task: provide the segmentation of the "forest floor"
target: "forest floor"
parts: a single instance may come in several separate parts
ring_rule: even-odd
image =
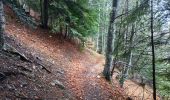
[[[6,21],[5,39],[7,47],[6,48],[14,51],[26,57],[28,61],[23,60],[19,55],[8,54],[8,52],[1,52],[0,62],[1,66],[0,77],[0,97],[3,99],[12,99],[16,98],[29,99],[70,99],[74,100],[76,99],[81,100],[79,99],[88,100],[106,100],[120,98],[125,99],[125,92],[118,87],[113,89],[112,85],[108,83],[105,79],[99,76],[102,71],[104,62],[103,57],[92,51],[87,49],[80,51],[78,47],[73,44],[68,40],[62,40],[64,39],[56,34],[52,34],[48,31],[40,28],[34,30],[30,28],[19,22],[11,10],[7,6],[5,11],[6,15]]]
[[[85,49],[82,51],[68,40],[63,40],[63,38],[57,34],[52,34],[48,31],[40,28],[34,30],[20,23],[16,18],[12,11],[6,6],[6,17],[7,19],[5,35],[6,43],[17,50],[18,52],[27,57],[29,61],[25,61],[21,59],[21,57],[16,56],[12,56],[5,52],[0,53],[0,86],[0,97],[3,99],[21,98],[24,99],[33,99],[68,100],[68,99],[73,100],[77,99],[78,100],[125,100],[127,97],[127,91],[132,91],[129,93],[134,93],[134,90],[122,88],[119,87],[116,82],[117,80],[114,79],[114,87],[110,84],[105,79],[101,77],[101,73],[103,69],[104,61],[104,57],[88,49]],[[138,86],[133,81],[127,80],[131,82],[126,81],[125,85],[132,84]],[[148,93],[144,95],[149,95],[149,99],[151,97]]]

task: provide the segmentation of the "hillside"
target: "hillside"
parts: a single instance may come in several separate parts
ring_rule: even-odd
[[[0,95],[2,99],[11,99],[15,98],[26,99],[73,99],[71,100],[80,99],[90,99],[105,100],[117,98],[125,98],[123,90],[119,88],[115,88],[113,89],[111,85],[103,78],[97,76],[102,72],[103,66],[104,61],[103,56],[97,54],[89,50],[80,51],[77,46],[74,45],[67,40],[61,41],[62,37],[55,34],[49,34],[49,31],[39,28],[35,30],[30,28],[19,22],[9,7],[5,7],[7,16],[6,17],[7,20],[6,25],[5,36],[6,44],[11,48],[12,48],[20,54],[24,55],[28,61],[21,59],[23,57],[18,57],[18,55],[8,55],[8,52],[2,52],[0,57],[1,67],[1,89]]]
[[[121,100],[142,99],[144,95],[144,100],[148,100],[152,99],[152,89],[146,85],[144,91],[142,85],[138,83],[131,80],[125,80],[124,88],[120,88],[116,79],[117,73],[114,73],[113,82],[114,87],[102,77],[102,73],[104,66],[104,56],[97,53],[89,49],[85,48],[82,50],[75,44],[70,40],[65,39],[61,34],[55,34],[46,29],[46,30],[39,27],[37,29],[33,29],[22,23],[18,20],[12,10],[7,6],[5,6],[6,19],[5,41],[6,46],[4,51],[0,53],[0,95],[1,99],[47,99],[72,100]]]
[[[0,79],[1,83],[0,90],[2,97],[30,99],[36,98],[43,99],[74,99],[91,100],[95,99],[99,100],[108,99],[112,100],[116,99],[125,100],[134,100],[138,99],[145,100],[169,100],[170,96],[170,41],[170,26],[169,22],[170,14],[170,0],[35,0],[0,0],[0,67]]]

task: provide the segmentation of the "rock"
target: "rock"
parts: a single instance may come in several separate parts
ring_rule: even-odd
[[[101,78],[100,74],[99,76],[98,74],[97,78]]]
[[[10,45],[6,43],[5,42],[3,49],[5,51],[14,52],[18,52],[15,48]]]
[[[65,86],[62,84],[63,83],[57,80],[53,80],[55,81],[51,82],[52,87],[53,86],[57,86],[62,89],[65,89]]]
[[[12,90],[16,90],[16,89],[14,85],[11,85],[7,84],[6,86],[8,89],[14,91]]]
[[[4,73],[0,72],[0,81],[4,80],[6,77],[6,75]]]
[[[43,69],[43,66],[40,65],[40,67],[39,65],[40,69]]]
[[[0,86],[0,91],[3,91],[4,87],[2,86]]]
[[[60,70],[57,70],[57,73],[62,74],[64,74],[64,71]]]
[[[35,71],[36,67],[36,66],[34,65],[32,66]]]
[[[25,61],[30,62],[28,58],[23,54],[18,51],[13,47],[10,45],[6,43],[5,42],[3,49],[5,51],[13,55],[14,56],[15,54],[16,57],[20,57],[21,60]]]
[[[49,35],[50,38],[53,38],[51,37],[53,36]]]
[[[29,84],[28,83],[23,81],[20,86],[21,87],[25,87]]]

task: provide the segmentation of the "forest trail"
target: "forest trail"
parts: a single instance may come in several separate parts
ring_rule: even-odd
[[[117,92],[119,91],[113,91],[111,85],[102,78],[97,78],[97,76],[101,73],[103,64],[103,58],[98,55],[98,57],[97,57],[93,55],[96,55],[91,52],[86,52],[86,50],[82,52],[81,53],[78,49],[67,42],[65,42],[60,44],[56,44],[61,42],[56,39],[57,42],[52,43],[52,41],[55,41],[54,38],[50,39],[46,39],[48,34],[35,32],[36,33],[26,33],[29,31],[21,30],[25,28],[18,28],[19,25],[15,25],[10,23],[10,25],[7,25],[7,31],[8,35],[15,37],[15,40],[21,41],[19,42],[26,47],[31,48],[34,55],[39,55],[43,54],[47,56],[44,58],[53,63],[53,66],[49,69],[53,72],[51,73],[55,73],[60,69],[64,71],[65,77],[62,79],[63,81],[70,91],[74,92],[74,95],[76,95],[77,99],[90,100],[94,99],[101,100],[108,99],[112,99],[115,94],[122,94]],[[40,35],[46,35],[44,36],[38,36]],[[49,78],[53,79],[52,77]],[[17,28],[17,33],[16,31]]]
[[[6,33],[7,37],[13,38],[14,41],[22,48],[27,48],[25,49],[20,49],[21,52],[30,54],[35,58],[36,58],[41,61],[45,60],[49,63],[47,67],[47,69],[51,71],[51,74],[44,75],[43,78],[45,80],[46,84],[50,86],[52,81],[56,79],[62,82],[68,91],[79,100],[81,99],[86,100],[106,100],[113,99],[115,96],[123,98],[124,92],[120,89],[115,88],[113,91],[112,87],[104,78],[98,77],[100,73],[101,73],[103,68],[104,60],[102,56],[90,50],[84,49],[86,50],[81,51],[68,40],[69,41],[62,40],[63,38],[62,37],[57,35],[58,34],[50,34],[50,32],[46,30],[43,30],[39,28],[35,30],[27,27],[19,22],[18,21],[9,9],[6,10],[6,11],[8,19],[6,25]],[[43,95],[51,94],[46,91],[47,93]],[[10,45],[16,45],[14,43]],[[60,74],[57,73],[59,72]]]
[[[53,73],[43,77],[48,85],[50,85],[50,82],[57,78],[57,80],[61,81],[65,85],[67,90],[71,92],[76,98],[76,99],[91,100],[106,100],[118,98],[124,98],[123,95],[126,95],[125,92],[131,91],[129,94],[133,93],[135,89],[129,88],[125,90],[125,91],[118,86],[115,86],[113,90],[112,86],[104,79],[100,75],[103,69],[104,61],[104,57],[90,50],[86,49],[82,51],[81,51],[75,46],[68,41],[62,40],[62,37],[60,37],[56,34],[49,34],[50,32],[46,30],[43,30],[39,28],[35,30],[28,27],[18,22],[15,18],[15,16],[11,15],[11,12],[7,10],[6,13],[12,17],[9,17],[6,24],[6,34],[8,37],[12,37],[16,42],[17,40],[18,45],[24,48],[26,48],[26,53],[30,53],[35,57],[43,61],[45,58],[50,64],[47,68]],[[133,82],[129,80],[125,82],[125,87],[131,84],[138,86],[138,85]],[[147,97],[151,97],[150,94],[146,93]],[[137,90],[141,93],[142,88],[138,87],[141,89]],[[134,96],[138,96],[138,94],[133,94]],[[58,73],[59,72],[62,74],[58,75]]]

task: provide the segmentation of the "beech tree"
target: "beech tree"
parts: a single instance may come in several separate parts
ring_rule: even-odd
[[[112,56],[113,50],[113,46],[112,48],[113,43],[114,33],[114,25],[116,14],[118,2],[118,0],[113,0],[112,5],[112,10],[110,15],[110,19],[108,31],[107,42],[106,54],[105,65],[103,72],[104,77],[105,75],[106,80],[110,81],[111,79],[111,71],[113,59],[113,54]]]

